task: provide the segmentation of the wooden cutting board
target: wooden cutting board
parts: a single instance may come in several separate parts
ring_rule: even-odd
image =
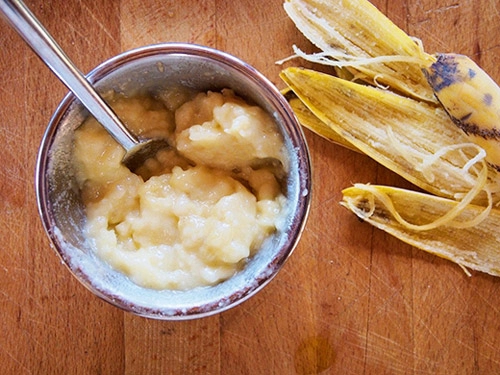
[[[213,317],[187,322],[153,321],[127,314],[93,296],[71,276],[49,245],[37,214],[33,174],[38,146],[50,117],[66,90],[3,21],[0,25],[0,139],[2,146],[0,173],[0,237],[4,243],[0,255],[0,361],[3,374],[438,374],[500,374],[500,279],[474,272],[469,278],[458,266],[415,249],[359,221],[338,205],[342,189],[358,181],[409,187],[407,182],[365,157],[332,144],[305,130],[313,165],[313,199],[310,217],[298,248],[275,280],[257,295],[236,308]],[[307,51],[315,51],[284,13],[281,0],[260,1],[250,0],[155,1],[151,0],[25,0],[81,69],[86,72],[102,61],[122,51],[146,44],[169,41],[192,42],[211,46],[233,54],[255,66],[281,88],[277,61],[291,54],[293,43]],[[457,1],[412,0],[390,1],[374,0],[374,4],[406,31],[422,40],[427,51],[457,52],[471,55],[500,83],[500,3],[496,0]],[[285,65],[304,65],[299,59]]]

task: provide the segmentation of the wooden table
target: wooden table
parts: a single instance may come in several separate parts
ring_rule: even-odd
[[[316,373],[341,374],[492,374],[500,372],[500,279],[474,272],[469,278],[458,266],[415,249],[361,222],[339,205],[341,189],[356,181],[409,186],[405,181],[365,157],[329,143],[306,130],[313,164],[314,194],[310,218],[298,248],[275,280],[257,295],[234,309],[212,317],[184,322],[168,322],[149,320],[125,313],[93,296],[71,276],[49,245],[37,213],[34,188],[34,171],[37,151],[44,129],[57,105],[67,91],[8,26],[0,22],[0,139],[2,146],[0,173],[0,237],[3,245],[0,254],[0,373],[5,374],[304,374]],[[168,41],[195,42],[227,51],[251,63],[281,88],[276,61],[290,55],[293,43],[308,51],[314,50],[288,19],[282,7],[282,0],[205,0],[201,1],[105,0],[25,0],[28,5],[54,35],[78,66],[85,72],[115,54],[145,44]],[[453,51],[471,55],[500,82],[500,3],[496,0],[455,1],[413,0],[375,1],[377,6],[407,32],[422,39],[428,52]]]

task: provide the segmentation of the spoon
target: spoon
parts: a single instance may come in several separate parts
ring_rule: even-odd
[[[82,103],[85,107],[119,144],[125,149],[126,153],[122,160],[124,165],[134,172],[149,158],[154,157],[159,150],[170,147],[165,139],[152,139],[140,141],[130,132],[80,71],[75,66],[48,32],[21,0],[0,0],[0,10],[10,24],[41,59],[65,85]]]

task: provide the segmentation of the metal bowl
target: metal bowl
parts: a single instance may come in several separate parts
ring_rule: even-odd
[[[297,244],[307,218],[311,194],[311,177],[309,153],[303,134],[289,105],[272,83],[249,65],[230,55],[210,48],[191,44],[167,43],[143,47],[118,55],[95,68],[87,77],[101,93],[110,90],[126,93],[147,90],[157,90],[167,83],[173,82],[202,91],[230,88],[238,95],[262,107],[274,118],[284,138],[290,161],[290,168],[286,181],[288,203],[285,225],[267,240],[242,270],[229,279],[213,287],[196,288],[188,291],[154,290],[140,287],[97,257],[90,241],[86,238],[82,229],[86,219],[71,161],[74,130],[80,125],[88,113],[72,94],[67,95],[53,114],[40,146],[36,169],[36,189],[39,212],[45,229],[56,251],[76,278],[93,293],[108,302],[125,310],[145,317],[168,320],[179,320],[203,317],[224,311],[251,297],[271,280],[281,268]]]

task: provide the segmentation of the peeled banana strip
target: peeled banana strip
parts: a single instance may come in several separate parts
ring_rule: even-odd
[[[388,91],[348,81],[326,74],[311,70],[292,67],[281,71],[281,78],[312,113],[334,131],[360,151],[419,187],[433,194],[452,199],[462,199],[469,191],[476,191],[477,195],[472,201],[478,204],[488,205],[488,195],[483,188],[494,183],[500,186],[497,172],[484,163],[484,151],[476,145],[471,143],[463,132],[454,125],[444,110],[420,101],[398,95]],[[498,192],[493,191],[493,200],[497,202],[500,198]]]
[[[431,102],[437,102],[420,68],[430,65],[434,57],[424,52],[420,44],[410,37],[367,0],[285,0],[284,9],[300,31],[323,52],[312,55],[307,55],[295,48],[297,54],[305,59],[329,65],[350,67],[354,71],[358,72],[353,74],[373,84],[385,86],[403,94]]]
[[[342,191],[344,200],[340,203],[355,214],[361,219],[411,245],[417,248],[450,260],[464,267],[488,273],[500,277],[500,233],[498,229],[500,225],[500,211],[496,209],[489,210],[484,207],[469,204],[455,217],[443,224],[437,222],[455,209],[459,203],[452,200],[431,195],[392,187],[357,184]]]
[[[424,70],[430,85],[433,89],[436,96],[455,124],[467,134],[472,142],[476,143],[485,149],[488,162],[500,172],[500,88],[494,80],[471,59],[465,55],[453,54],[438,54],[436,62]]]
[[[312,113],[299,98],[293,98],[289,99],[289,103],[301,125],[333,143],[335,143],[357,152],[361,152],[343,137],[341,136]]]
[[[329,141],[340,145],[353,151],[360,152],[357,148],[350,143],[313,114],[301,100],[297,98],[289,86],[281,90],[281,92],[287,99],[297,119],[302,126],[310,130],[321,137]]]

